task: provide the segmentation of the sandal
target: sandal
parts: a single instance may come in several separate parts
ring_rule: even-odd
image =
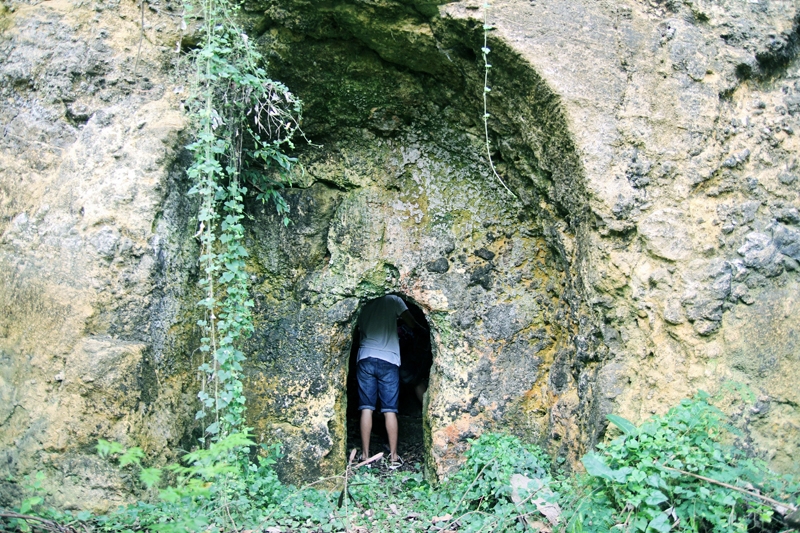
[[[404,461],[398,456],[398,458],[394,461],[390,461],[388,468],[391,470],[396,470],[400,468],[404,465]]]

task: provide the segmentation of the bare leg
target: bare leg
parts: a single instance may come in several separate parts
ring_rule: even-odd
[[[373,411],[369,409],[363,409],[361,412],[360,427],[362,443],[362,455],[364,461],[369,457],[370,438],[372,426],[372,419]]]
[[[389,440],[390,454],[390,460],[395,462],[398,458],[397,450],[398,434],[398,423],[396,413],[390,413],[384,413],[387,432]]]

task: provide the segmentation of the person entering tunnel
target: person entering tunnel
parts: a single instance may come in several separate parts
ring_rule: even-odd
[[[424,394],[427,389],[432,361],[430,334],[424,312],[412,302],[392,295],[367,302],[362,308],[352,339],[347,386],[347,421],[348,449],[367,449],[370,456],[383,451],[390,468],[410,468],[422,462],[424,455],[422,428]],[[369,384],[371,369],[375,370],[376,366],[384,366],[391,371],[394,380],[388,388],[398,392],[387,395],[374,394],[374,400],[367,400],[371,393]],[[387,330],[376,336],[386,337],[378,342],[389,354],[372,349],[376,318],[380,310],[386,312],[383,326]],[[392,457],[390,453],[394,439],[397,453]],[[367,359],[376,354],[381,361]],[[361,351],[361,368],[359,368],[359,347]],[[359,371],[362,388],[359,395]]]

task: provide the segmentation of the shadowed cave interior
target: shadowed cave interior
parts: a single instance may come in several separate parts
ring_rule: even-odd
[[[413,467],[415,463],[423,464],[424,460],[423,419],[424,414],[423,403],[418,396],[416,389],[420,392],[427,390],[432,362],[430,331],[413,331],[404,324],[398,321],[398,334],[401,354],[400,387],[398,410],[398,423],[399,429],[398,452],[409,467]],[[358,348],[358,327],[353,330],[350,353],[347,382],[347,450],[358,449],[360,454],[361,444],[359,426],[360,413],[358,409],[359,401],[356,374],[356,367]],[[377,408],[373,415],[373,426],[370,446],[372,455],[383,451],[388,456],[388,440],[379,399]],[[403,299],[417,323],[427,328],[428,324],[424,313],[417,305],[398,294]]]

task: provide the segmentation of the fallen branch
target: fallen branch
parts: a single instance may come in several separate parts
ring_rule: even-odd
[[[63,526],[54,521],[35,516],[22,514],[14,512],[1,511],[0,514],[0,518],[8,518],[22,520],[27,522],[32,521],[41,523],[41,528],[58,533],[78,533],[74,527],[70,526]]]
[[[666,470],[673,471],[681,474],[686,475],[720,486],[757,498],[772,504],[773,508],[778,512],[778,508],[788,509],[790,511],[795,512],[799,509],[792,504],[781,502],[755,492],[709,478],[700,475],[663,465],[655,465]],[[785,511],[779,514],[785,515]]]
[[[381,452],[367,459],[352,466],[353,470],[360,467],[371,463],[383,458],[383,452]]]

